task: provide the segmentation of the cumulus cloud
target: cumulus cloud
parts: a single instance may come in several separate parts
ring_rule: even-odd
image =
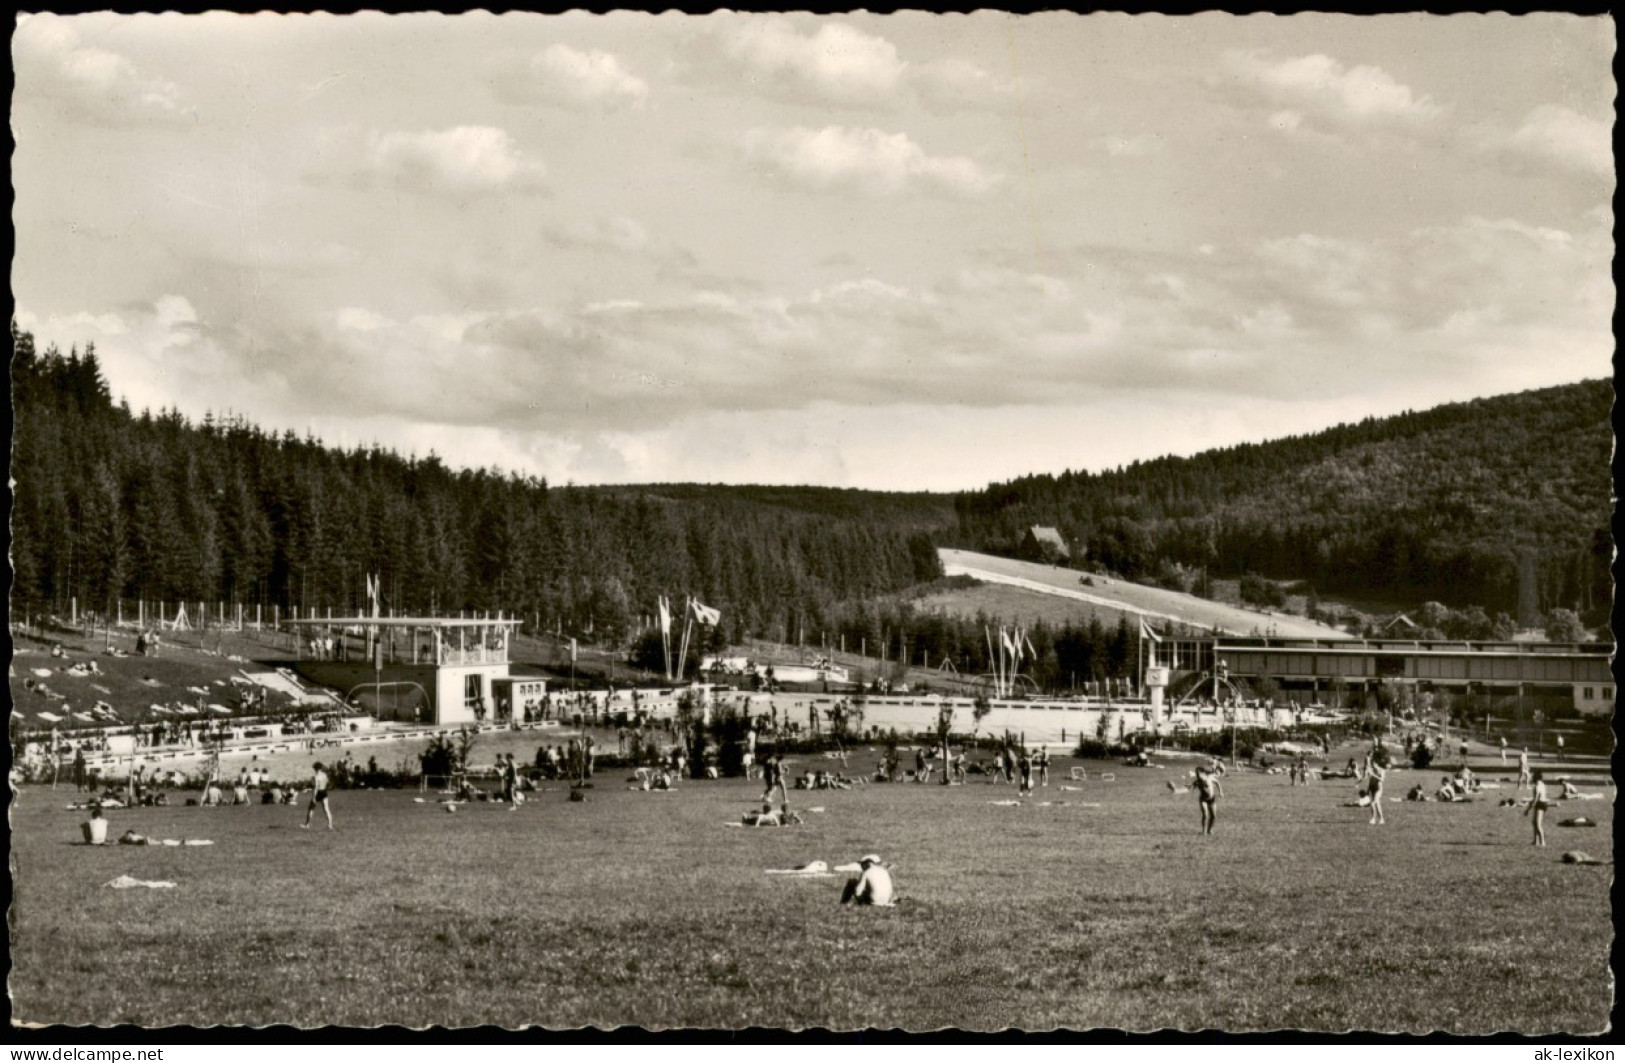
[[[976,64],[956,56],[908,67],[908,81],[925,105],[938,109],[1001,108],[1013,102],[1019,96],[1017,79],[997,76]]]
[[[532,189],[539,186],[546,167],[527,160],[506,130],[485,126],[461,126],[439,131],[373,133],[368,140],[365,162],[371,175],[387,183],[394,183],[420,191],[458,194]]]
[[[910,189],[923,188],[956,195],[975,195],[987,191],[1001,180],[1001,175],[988,172],[971,159],[957,156],[933,157],[904,133],[888,133],[877,129],[828,126],[818,129],[799,127],[781,130],[751,130],[742,141],[747,157],[792,182],[813,188],[854,190],[877,195],[895,195]]]
[[[562,43],[554,43],[528,59],[521,70],[511,71],[498,82],[499,94],[516,102],[542,102],[577,108],[608,111],[624,108],[640,109],[645,106],[650,91],[648,83],[628,70],[615,54],[593,49],[578,49]]]
[[[996,75],[961,57],[951,56],[920,62],[908,62],[890,40],[838,21],[821,20],[816,28],[802,32],[792,19],[782,16],[750,17],[731,26],[722,37],[721,56],[767,93],[791,99],[850,106],[881,106],[912,99],[935,111],[1006,108],[1017,99],[1017,80]]]
[[[190,117],[193,112],[184,102],[177,84],[144,72],[122,54],[87,42],[68,18],[48,15],[29,15],[22,18],[12,42],[19,97],[49,99],[59,104],[68,116],[87,122],[109,125],[135,121],[175,122]]]
[[[750,18],[735,27],[725,40],[725,53],[756,77],[777,85],[808,89],[821,96],[838,101],[873,100],[897,90],[907,66],[891,42],[882,37],[867,34],[841,22],[822,22],[816,31],[803,35],[787,17]]]
[[[1443,113],[1443,108],[1424,95],[1419,95],[1380,67],[1369,65],[1346,66],[1334,58],[1320,53],[1283,59],[1255,51],[1231,51],[1224,56],[1231,90],[1245,102],[1262,110],[1269,126],[1288,133],[1310,128],[1319,131],[1378,130],[1395,126],[1411,126],[1432,121]]]
[[[1612,130],[1609,123],[1589,118],[1563,106],[1543,105],[1533,109],[1515,131],[1488,137],[1487,146],[1503,153],[1600,177],[1612,177],[1615,171],[1612,147]]]

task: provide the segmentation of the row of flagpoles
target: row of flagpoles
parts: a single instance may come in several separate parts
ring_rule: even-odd
[[[1015,677],[1020,674],[1021,661],[1028,657],[1036,659],[1037,653],[1024,629],[1017,627],[1005,628],[1000,626],[996,647],[991,629],[984,629],[989,645],[989,656],[994,668],[995,697],[1010,697],[1014,692]]]

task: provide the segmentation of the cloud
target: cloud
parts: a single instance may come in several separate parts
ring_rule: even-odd
[[[1346,66],[1332,57],[1320,53],[1280,59],[1259,51],[1230,51],[1224,56],[1224,66],[1231,79],[1226,85],[1244,104],[1261,109],[1269,126],[1285,132],[1308,130],[1331,132],[1372,131],[1430,123],[1445,110],[1426,96],[1420,96],[1380,67],[1367,65]]]
[[[420,191],[453,194],[528,190],[538,187],[545,173],[544,165],[527,161],[506,130],[485,126],[461,126],[439,131],[373,133],[368,140],[365,163],[371,177]]]
[[[978,65],[956,57],[952,57],[908,67],[908,81],[922,102],[935,109],[1003,108],[1017,99],[1018,84],[1015,79],[997,77]]]
[[[617,56],[603,51],[577,49],[563,43],[554,43],[528,59],[522,70],[506,73],[498,82],[498,94],[515,102],[540,102],[580,109],[610,111],[624,108],[641,109],[646,105],[650,90],[647,82],[628,71]]]
[[[190,416],[233,408],[271,427],[318,422],[357,431],[357,395],[384,439],[422,425],[413,441],[477,439],[454,452],[485,455],[502,439],[522,468],[619,478],[657,467],[646,448],[698,424],[831,423],[810,413],[821,408],[884,421],[895,410],[1085,407],[1127,395],[1151,404],[1199,394],[1217,403],[1330,402],[1358,395],[1363,407],[1403,392],[1409,406],[1459,397],[1463,378],[1487,393],[1603,375],[1613,348],[1610,220],[1599,211],[1575,231],[1481,217],[1384,236],[1334,237],[1311,232],[1178,254],[1098,246],[1054,250],[1040,270],[1022,256],[990,253],[930,276],[852,273],[801,289],[756,292],[735,284],[661,298],[643,289],[600,292],[575,304],[534,304],[506,310],[402,315],[352,298],[315,318],[270,306],[249,321],[218,298],[196,304],[174,294],[142,307],[98,308],[41,323],[20,308],[19,321],[46,342],[97,342],[115,392],[138,406],[179,403]],[[637,242],[640,232],[608,220],[600,235]],[[820,478],[843,475],[832,465],[818,465]]]
[[[722,36],[722,57],[769,93],[798,102],[808,101],[849,106],[887,106],[912,99],[937,112],[1008,107],[1017,99],[1017,81],[996,76],[974,63],[956,56],[909,63],[890,40],[838,21],[820,20],[816,29],[801,33],[793,20],[782,16],[753,16],[734,25]]]
[[[41,98],[54,101],[71,117],[94,124],[114,125],[132,122],[178,122],[193,117],[193,109],[185,105],[178,85],[144,72],[122,54],[87,43],[67,18],[47,15],[23,15],[12,43],[19,98]]]
[[[848,102],[880,99],[898,88],[907,67],[890,40],[867,34],[841,22],[822,22],[811,35],[802,35],[787,17],[748,18],[728,34],[723,47],[727,55],[754,75],[785,87],[808,89],[825,98]]]
[[[1609,123],[1586,117],[1568,108],[1556,105],[1542,105],[1531,111],[1521,125],[1511,132],[1488,135],[1484,145],[1492,151],[1523,160],[1549,164],[1591,175],[1612,178],[1615,172],[1612,144],[1612,129]]]
[[[742,141],[747,157],[798,184],[817,189],[846,189],[877,195],[896,195],[919,187],[956,195],[976,195],[987,191],[1001,180],[1001,175],[986,172],[968,157],[932,157],[904,133],[887,133],[878,129],[828,126],[816,130],[802,127],[779,130],[750,130]]]
[[[599,250],[611,250],[628,254],[640,252],[650,247],[650,237],[646,229],[634,219],[627,217],[617,217],[585,219],[573,216],[546,222],[542,229],[543,238],[551,245],[560,248],[583,248]]]

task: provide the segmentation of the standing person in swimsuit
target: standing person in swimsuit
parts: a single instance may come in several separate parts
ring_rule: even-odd
[[[1548,797],[1546,784],[1543,777],[1543,772],[1537,770],[1533,774],[1533,792],[1523,811],[1526,816],[1533,815],[1533,845],[1543,847],[1547,844],[1544,829],[1544,814],[1548,807]]]
[[[302,829],[308,829],[318,802],[323,810],[327,820],[327,824],[330,831],[334,829],[328,797],[329,785],[329,778],[321,763],[316,761],[314,768],[313,790]]]
[[[1206,765],[1196,768],[1195,782],[1193,787],[1197,794],[1201,819],[1202,832],[1206,835],[1213,835],[1216,821],[1216,801],[1222,794],[1222,787],[1218,778]]]
[[[1531,776],[1529,758],[1527,747],[1523,747],[1520,751],[1518,758],[1518,777],[1516,789],[1520,790],[1531,782]]]
[[[1367,762],[1368,793],[1372,809],[1371,825],[1386,824],[1381,804],[1383,785],[1386,777],[1387,765],[1386,750],[1378,744],[1368,755]]]
[[[762,769],[764,784],[763,804],[770,806],[772,795],[776,788],[781,800],[781,810],[788,815],[788,798],[784,780],[782,759],[776,751],[763,762]]]

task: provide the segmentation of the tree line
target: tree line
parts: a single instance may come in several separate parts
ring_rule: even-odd
[[[721,491],[554,487],[542,480],[490,470],[452,470],[435,457],[404,457],[375,446],[341,450],[291,432],[270,433],[239,418],[207,416],[195,425],[173,409],[135,413],[111,396],[94,348],[36,351],[33,336],[13,325],[13,605],[111,610],[115,600],[239,602],[342,613],[363,609],[367,575],[378,574],[385,606],[400,615],[498,609],[607,644],[623,643],[653,614],[657,595],[670,595],[679,609],[688,593],[723,611],[722,636],[783,638],[840,602],[894,592],[941,575],[927,520],[864,521],[845,496],[833,500],[836,516],[820,513],[815,492],[801,492],[794,505]]]

